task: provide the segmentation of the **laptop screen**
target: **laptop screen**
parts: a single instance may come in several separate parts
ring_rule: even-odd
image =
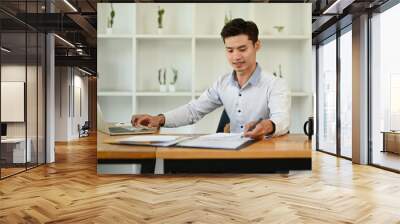
[[[7,124],[5,123],[1,123],[1,136],[7,136]]]

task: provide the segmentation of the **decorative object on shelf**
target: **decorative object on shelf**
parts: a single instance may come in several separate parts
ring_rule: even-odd
[[[112,28],[114,23],[115,11],[113,7],[113,3],[111,3],[111,9],[110,16],[107,21],[107,28],[106,32],[107,34],[111,34],[112,32]]]
[[[158,20],[157,18],[158,24],[158,34],[162,34],[163,32],[162,33],[163,29],[163,16],[165,12],[165,10],[159,6],[158,7]]]
[[[160,92],[165,92],[167,91],[166,78],[166,69],[164,68],[160,68],[158,71],[158,78],[160,86]]]
[[[276,32],[274,33],[278,34],[282,34],[284,31],[284,26],[273,26],[273,28],[274,28]]]
[[[173,78],[173,79],[169,84],[168,88],[170,92],[174,92],[176,91],[175,86],[176,80],[177,82],[178,74],[178,70],[172,67],[172,71],[174,75]]]
[[[232,20],[232,17],[231,10],[229,10],[229,18],[228,15],[225,11],[225,13],[224,24],[226,24]]]
[[[280,63],[279,66],[279,77],[282,78],[283,78],[282,73],[282,67]]]

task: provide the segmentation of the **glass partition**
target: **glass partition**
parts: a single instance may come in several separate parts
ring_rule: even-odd
[[[16,19],[10,14],[6,14],[0,10],[0,45],[1,49],[0,66],[1,95],[0,102],[1,133],[2,135],[0,147],[0,179],[29,169],[45,162],[45,63],[46,55],[45,48],[46,42],[44,34],[32,27]],[[44,1],[33,1],[35,2],[20,1],[15,9],[17,13],[38,13],[43,11],[43,8],[38,6],[44,5]],[[5,2],[1,1],[0,6],[9,6],[10,2]]]
[[[372,149],[371,160],[372,164],[395,170],[400,171],[400,101],[398,98],[400,95],[400,66],[398,54],[400,51],[400,34],[399,29],[395,29],[400,21],[400,3],[393,7],[379,14],[374,15],[371,20],[372,28],[372,63],[371,86],[371,91],[372,95],[371,100],[371,125]]]
[[[26,63],[26,36],[25,32],[1,33],[1,45],[2,49],[1,54],[1,119],[3,130],[1,144],[1,156],[2,166],[1,175],[4,177],[20,172],[26,169],[26,161],[29,160],[31,151],[27,151],[26,130],[26,107],[25,103],[26,91],[26,72],[27,68]]]

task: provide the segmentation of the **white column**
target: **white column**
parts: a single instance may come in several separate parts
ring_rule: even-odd
[[[368,32],[368,15],[363,15],[353,20],[352,29],[352,71],[353,75],[352,84],[352,93],[353,97],[352,104],[352,159],[354,163],[361,164],[368,164],[368,38],[367,40]]]
[[[46,43],[47,47],[46,56],[47,65],[46,72],[46,103],[46,163],[51,163],[55,161],[55,148],[54,144],[55,128],[55,57],[54,50],[55,46],[54,41],[54,34],[47,34],[46,39]]]

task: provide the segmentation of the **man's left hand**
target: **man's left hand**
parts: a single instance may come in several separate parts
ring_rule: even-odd
[[[251,122],[245,125],[244,133],[244,137],[249,137],[253,139],[259,140],[264,138],[264,136],[265,136],[272,133],[273,131],[273,126],[272,121],[268,120],[264,120],[259,123],[250,131],[249,131],[256,123],[256,121]]]

